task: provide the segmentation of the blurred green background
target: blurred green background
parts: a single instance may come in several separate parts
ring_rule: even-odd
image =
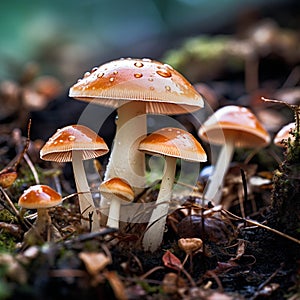
[[[299,8],[299,1],[276,0],[182,0],[74,0],[30,1],[4,0],[0,1],[0,79],[15,78],[20,70],[27,62],[34,61],[40,65],[41,73],[54,75],[61,79],[67,86],[92,66],[101,64],[109,60],[121,57],[149,57],[159,59],[168,50],[179,46],[185,38],[201,34],[230,33],[237,30],[238,24],[246,13],[250,12],[267,17],[274,15],[281,15],[284,22],[295,23],[294,7]]]

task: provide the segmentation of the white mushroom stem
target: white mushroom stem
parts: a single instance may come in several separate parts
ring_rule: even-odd
[[[106,180],[114,177],[125,178],[135,191],[140,191],[145,185],[145,154],[138,150],[138,145],[140,140],[145,137],[147,133],[146,104],[143,102],[132,101],[125,104],[118,108],[118,116],[116,122],[116,134],[111,155],[107,167],[104,180]]]
[[[165,162],[164,173],[161,184],[160,189],[156,203],[148,224],[146,231],[143,238],[143,248],[152,252],[156,250],[160,245],[162,243],[165,226],[170,203],[175,176],[176,166],[176,157],[165,157]]]
[[[234,152],[234,148],[235,144],[234,141],[227,141],[222,147],[215,166],[213,173],[210,177],[205,188],[204,193],[204,198],[209,201],[213,202],[216,205],[220,204],[221,200],[223,184],[224,178],[228,169],[230,163]]]
[[[110,204],[110,208],[107,222],[107,226],[110,227],[114,228],[119,229],[119,222],[121,202],[119,198],[117,197],[112,197]]]
[[[72,163],[75,181],[78,194],[80,210],[83,218],[81,224],[84,226],[89,228],[90,224],[89,219],[91,213],[92,215],[91,221],[92,221],[91,227],[91,231],[94,232],[100,229],[100,225],[99,220],[97,213],[90,190],[87,180],[83,163],[82,155],[81,151],[77,151],[73,150],[72,153]]]
[[[146,183],[145,174],[145,154],[138,150],[139,141],[145,137],[147,133],[146,104],[145,102],[130,101],[118,108],[118,118],[116,121],[116,135],[114,141],[113,147],[107,167],[104,177],[104,181],[114,177],[124,178],[132,187],[136,196],[144,188]],[[100,206],[102,215],[107,216],[108,214],[108,200],[102,196]],[[129,219],[126,215],[123,219]]]

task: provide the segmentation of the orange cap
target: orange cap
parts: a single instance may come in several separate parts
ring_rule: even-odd
[[[90,72],[86,72],[83,78],[78,80],[78,82],[71,87],[69,92],[69,96],[80,100],[89,101],[94,101],[99,104],[116,108],[128,101],[141,101],[146,102],[146,112],[158,114],[174,114],[185,113],[195,111],[203,107],[203,98],[184,77],[170,66],[151,59],[143,59],[124,58],[112,61],[98,67],[93,68]]]
[[[48,186],[46,185],[34,185],[25,190],[19,199],[18,204],[21,207],[29,209],[48,208],[55,206],[61,203],[62,202],[62,198],[60,194],[59,194],[54,190]]]
[[[142,140],[139,145],[139,150],[152,154],[162,155],[184,159],[184,160],[202,162],[207,160],[206,154],[204,150],[200,144],[193,135],[186,131],[179,128],[168,127],[157,130]]]
[[[112,195],[117,197],[123,200],[128,202],[132,202],[134,198],[134,192],[129,184],[124,180],[120,178],[116,177],[109,179],[101,183],[100,188],[100,190],[101,194],[105,194],[105,197],[110,198],[110,194],[112,197]]]
[[[257,147],[264,147],[270,143],[270,136],[252,112],[248,108],[233,105],[229,105],[219,109],[209,118],[204,123],[200,128],[198,133],[200,138],[212,144],[222,144],[228,140],[233,141],[236,147],[248,147],[252,148]]]
[[[100,137],[93,131],[87,127],[82,125],[70,125],[58,130],[47,142],[40,151],[40,155],[41,159],[59,162],[67,162],[72,160],[72,151],[82,151],[82,160],[91,159],[106,154],[109,150],[104,140]]]

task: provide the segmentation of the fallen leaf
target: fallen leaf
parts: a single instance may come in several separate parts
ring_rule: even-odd
[[[109,264],[111,263],[111,260],[106,255],[102,253],[90,252],[81,252],[80,254],[79,252],[79,257],[84,263],[87,270],[90,275],[94,276],[101,271]]]
[[[182,268],[182,264],[180,260],[173,254],[168,250],[167,250],[163,256],[162,258],[164,265],[165,266],[172,269],[177,270],[183,269]]]

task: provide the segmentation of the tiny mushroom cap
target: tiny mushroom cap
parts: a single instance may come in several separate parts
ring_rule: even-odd
[[[258,147],[266,147],[270,142],[270,136],[252,112],[245,107],[231,105],[222,107],[218,110],[207,120],[204,123],[200,128],[198,133],[200,138],[210,143],[220,145],[229,140],[234,142],[235,147],[251,148]]]
[[[93,131],[87,127],[82,125],[70,125],[58,130],[48,141],[43,147],[40,152],[41,158],[45,160],[60,162],[67,162],[72,161],[72,157],[73,151],[81,151],[83,160],[91,159],[106,154],[109,150],[104,140],[100,137]]]
[[[235,147],[254,148],[259,148],[266,147],[270,142],[270,136],[252,112],[248,109],[244,107],[231,105],[220,108],[212,116],[208,118],[200,128],[198,134],[201,139],[211,144],[222,145],[222,148],[216,163],[213,173],[209,179],[204,191],[204,196],[208,201],[212,201],[216,205],[220,204],[222,192],[223,180],[225,176],[234,152]]]
[[[203,245],[203,241],[199,238],[182,238],[178,240],[178,244],[179,248],[186,252],[188,254],[190,254],[201,249]]]
[[[159,155],[183,159],[188,161],[203,162],[207,161],[207,156],[204,150],[201,145],[192,134],[184,130],[179,128],[167,127],[158,130],[152,133],[140,142],[139,146],[139,150],[150,154]]]
[[[185,78],[178,72],[168,65],[151,59],[123,58],[111,61],[98,67],[93,68],[90,72],[86,72],[83,78],[71,87],[69,92],[69,96],[79,100],[88,101],[94,101],[99,104],[116,108],[129,101],[141,101],[146,103],[146,113],[163,114],[177,114],[195,111],[204,106],[203,98]]]
[[[132,202],[134,198],[134,193],[132,189],[128,183],[124,180],[120,178],[111,178],[101,183],[100,187],[100,191],[102,194],[106,194],[107,199],[111,199],[112,197],[116,197],[127,202]]]
[[[49,208],[58,205],[62,202],[62,196],[50,187],[46,185],[35,185],[30,187],[26,190],[23,193],[20,197],[18,203],[19,206],[24,208],[31,209]]]
[[[119,228],[120,215],[121,201],[132,202],[134,199],[134,192],[130,185],[123,179],[115,177],[102,182],[99,189],[101,194],[111,201],[109,211],[107,222],[107,226],[115,228]]]
[[[292,122],[286,125],[281,129],[278,132],[275,136],[273,141],[275,145],[279,146],[280,147],[284,147],[283,139],[284,140],[288,141],[288,138],[292,139],[295,138],[291,134],[292,131],[296,126],[295,122]]]

